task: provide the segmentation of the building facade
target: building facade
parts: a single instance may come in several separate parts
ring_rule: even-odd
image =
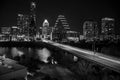
[[[1,28],[0,31],[0,41],[10,41],[11,31],[11,27],[0,27]]]
[[[11,29],[11,40],[14,41],[18,41],[18,37],[20,33],[20,31],[19,27],[15,26],[12,26]]]
[[[115,25],[115,19],[114,18],[110,18],[104,17],[106,18],[102,18],[101,21],[101,36],[102,34],[104,39],[109,39],[114,38],[115,33],[114,29]]]
[[[69,25],[64,15],[58,15],[58,17],[55,23],[55,25],[53,29],[53,40],[62,41],[66,41],[67,39],[67,31],[71,30],[70,29]]]
[[[49,27],[49,23],[47,19],[45,19],[43,23],[42,32],[42,38],[51,40],[52,27]]]
[[[36,24],[36,13],[35,15],[36,9],[36,3],[35,2],[31,2],[31,7],[30,12],[31,10],[30,15],[30,20],[29,33],[29,38],[34,39],[34,37],[35,37],[37,32],[36,29],[37,29]]]
[[[17,23],[17,25],[20,30],[19,36],[20,35],[25,35],[27,38],[29,35],[29,27],[30,23],[29,19],[29,15],[18,14]]]
[[[77,42],[79,41],[79,33],[75,31],[67,31],[67,39],[70,43],[70,41]]]
[[[98,23],[95,21],[85,21],[83,25],[83,34],[86,40],[91,40],[99,38],[98,37]]]

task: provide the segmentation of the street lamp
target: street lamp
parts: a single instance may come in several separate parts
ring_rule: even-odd
[[[95,38],[96,34],[95,36],[96,29],[95,31],[95,24],[94,27],[94,32],[93,43],[93,50],[95,55],[95,42],[96,42]]]

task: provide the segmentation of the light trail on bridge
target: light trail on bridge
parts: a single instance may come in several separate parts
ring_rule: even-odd
[[[41,40],[46,43],[47,43],[56,47],[58,47],[71,53],[73,53],[78,56],[81,57],[85,57],[83,58],[89,59],[96,62],[106,66],[109,68],[111,68],[111,69],[116,71],[119,72],[120,72],[120,59],[115,57],[110,56],[100,53],[96,52],[83,49],[82,49],[75,47],[67,45],[66,45],[59,43],[54,42],[49,40]]]

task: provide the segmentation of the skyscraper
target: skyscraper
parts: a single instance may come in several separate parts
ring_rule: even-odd
[[[47,30],[49,26],[49,24],[47,20],[45,19],[42,26],[43,26],[42,29],[42,38],[47,38],[48,30]]]
[[[17,23],[17,25],[20,30],[19,35],[23,35],[28,36],[29,34],[29,26],[30,22],[29,19],[29,15],[18,14]]]
[[[114,22],[115,24],[115,20],[113,18],[109,18],[106,17],[104,18],[101,19],[102,24],[101,22],[101,29],[102,27],[101,32],[104,37],[104,38],[108,39],[113,38],[115,33],[114,29],[115,25]]]
[[[55,23],[53,37],[53,39],[58,39],[56,40],[62,41],[67,39],[67,31],[71,30],[70,29],[69,25],[64,15],[58,15],[58,17]]]
[[[95,21],[85,21],[83,25],[83,33],[84,37],[88,40],[93,40],[93,39],[98,37],[98,23]]]
[[[52,29],[53,28],[49,27],[49,23],[47,19],[45,19],[42,26],[43,26],[42,29],[42,38],[46,39],[50,39],[51,34],[52,30]]]
[[[65,30],[69,30],[70,28],[68,23],[64,15],[58,15],[58,17],[55,23],[55,26],[54,26],[55,28],[59,28],[60,26],[62,26]],[[62,24],[62,25],[61,25]],[[59,27],[58,26],[59,26]]]
[[[30,12],[31,10],[30,15],[30,21],[29,32],[29,36],[30,38],[34,38],[36,35],[36,16],[35,12],[36,8],[36,3],[35,2],[31,2],[31,7]]]

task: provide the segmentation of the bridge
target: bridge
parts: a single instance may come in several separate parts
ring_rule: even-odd
[[[60,50],[63,50],[68,52],[76,56],[84,58],[91,61],[92,62],[96,63],[97,64],[108,68],[119,73],[120,73],[120,59],[115,57],[110,56],[100,53],[87,50],[83,49],[82,49],[75,47],[63,44],[58,43],[48,40],[43,40],[39,42],[0,42],[0,46],[3,47],[47,47],[55,49],[56,48]]]

